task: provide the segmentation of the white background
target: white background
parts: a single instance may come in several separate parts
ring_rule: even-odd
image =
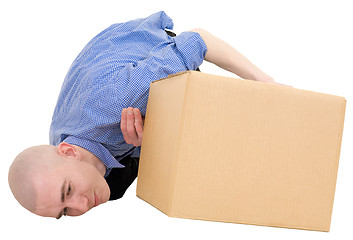
[[[183,0],[167,1],[140,0],[90,1],[63,0],[59,1],[1,1],[0,10],[0,47],[1,65],[0,86],[1,136],[0,140],[1,154],[0,166],[1,176],[1,225],[0,238],[15,239],[26,237],[30,239],[90,239],[97,238],[136,239],[140,238],[157,239],[307,239],[353,239],[352,226],[353,205],[352,188],[353,179],[352,124],[353,36],[352,38],[353,8],[348,0],[325,1],[303,0],[290,1],[260,0],[228,1],[224,0],[210,1]],[[62,82],[73,60],[89,40],[105,28],[114,23],[147,16],[163,9],[174,21],[176,33],[198,27],[204,28],[228,42],[277,81],[297,88],[342,96],[347,99],[347,105],[345,123],[331,228],[329,233],[247,225],[170,218],[135,196],[136,181],[128,191],[123,199],[107,203],[96,208],[81,217],[67,217],[59,220],[38,217],[28,212],[17,203],[10,192],[7,181],[7,172],[13,158],[21,151],[29,146],[48,143],[48,131],[52,114]],[[231,76],[233,76],[207,63],[200,67],[203,72]]]

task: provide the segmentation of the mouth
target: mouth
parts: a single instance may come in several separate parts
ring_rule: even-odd
[[[94,207],[95,207],[99,205],[100,204],[99,199],[96,193],[94,193],[95,200],[93,208]]]

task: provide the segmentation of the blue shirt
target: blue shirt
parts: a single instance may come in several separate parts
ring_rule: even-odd
[[[125,142],[120,127],[121,113],[123,108],[132,107],[140,109],[142,115],[145,116],[150,84],[153,81],[181,71],[194,70],[202,63],[207,49],[204,42],[198,33],[192,32],[184,32],[175,37],[171,37],[166,34],[165,29],[173,29],[173,21],[162,11],[145,18],[112,25],[100,33],[89,42],[74,61],[68,72],[61,89],[50,127],[50,144],[57,145],[64,141],[81,147],[91,152],[101,160],[107,168],[105,178],[113,167],[124,167],[118,161],[129,155],[133,157],[139,156],[140,148],[136,148],[132,145]]]

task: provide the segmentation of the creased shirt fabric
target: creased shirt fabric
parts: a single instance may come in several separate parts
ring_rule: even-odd
[[[112,25],[100,33],[89,42],[73,62],[64,80],[54,112],[50,129],[50,144],[57,145],[64,141],[84,148],[96,155],[107,167],[106,177],[113,167],[124,167],[118,161],[129,155],[133,157],[139,156],[140,148],[136,148],[132,145],[125,142],[120,128],[121,113],[123,108],[132,107],[140,109],[142,115],[145,116],[150,84],[153,81],[181,71],[194,70],[201,64],[208,49],[198,33],[192,32],[184,32],[175,37],[168,36],[164,29],[173,29],[173,20],[162,11],[145,18]]]

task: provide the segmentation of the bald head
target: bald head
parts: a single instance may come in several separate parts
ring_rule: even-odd
[[[15,159],[12,164],[10,168],[8,178],[9,184],[13,194],[16,199],[23,207],[32,212],[36,212],[36,194],[35,185],[37,180],[40,175],[48,171],[58,164],[58,160],[59,154],[57,154],[56,147],[48,145],[42,145],[29,148],[20,153]]]
[[[15,159],[10,168],[8,178],[10,187],[15,197],[20,204],[28,210],[37,215],[48,217],[54,217],[59,218],[63,215],[75,216],[82,215],[93,207],[108,201],[110,196],[110,189],[104,177],[106,170],[105,165],[92,153],[78,146],[63,142],[56,146],[44,145],[29,148],[18,155]]]

